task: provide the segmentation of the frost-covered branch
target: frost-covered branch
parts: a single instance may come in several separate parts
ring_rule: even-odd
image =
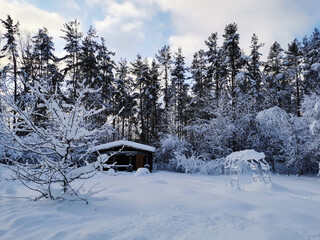
[[[42,194],[37,198],[64,199],[67,195],[87,201],[79,195],[79,189],[72,188],[72,182],[78,179],[86,179],[92,177],[98,169],[97,164],[91,163],[87,160],[91,152],[90,149],[95,142],[98,136],[101,136],[106,131],[107,127],[113,119],[107,121],[100,127],[96,128],[92,127],[91,117],[100,114],[104,109],[103,107],[97,108],[89,108],[85,106],[84,101],[87,94],[95,94],[98,90],[91,89],[83,86],[73,104],[68,103],[56,92],[52,94],[45,86],[38,84],[28,85],[30,92],[29,101],[21,106],[15,102],[8,87],[4,84],[0,90],[3,94],[0,95],[1,101],[4,106],[0,114],[0,125],[1,129],[0,136],[0,144],[5,147],[4,155],[7,162],[18,180],[30,189]],[[29,159],[21,156],[28,153],[33,160],[33,165]],[[54,189],[60,186],[62,189],[62,194]]]

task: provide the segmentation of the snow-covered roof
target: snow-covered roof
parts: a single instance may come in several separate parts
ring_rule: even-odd
[[[94,152],[101,150],[104,150],[116,147],[120,147],[124,146],[146,151],[151,152],[155,152],[156,150],[157,149],[151,146],[134,142],[130,141],[122,140],[119,141],[117,141],[111,142],[93,147],[91,151]]]
[[[257,161],[261,159],[265,158],[265,154],[262,152],[257,152],[254,150],[242,150],[244,151],[240,151],[234,152],[227,156],[227,159],[230,160],[236,160],[236,159],[244,161],[253,160],[257,160]]]

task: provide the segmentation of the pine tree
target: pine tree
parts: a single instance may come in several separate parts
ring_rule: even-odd
[[[64,49],[67,53],[67,55],[63,57],[66,67],[63,69],[64,75],[69,74],[71,79],[67,83],[71,100],[75,99],[78,95],[77,91],[79,90],[80,82],[79,59],[81,51],[81,40],[83,35],[79,28],[80,23],[76,20],[64,24],[64,29],[60,30],[66,35],[62,36],[62,37],[66,42]]]
[[[279,43],[275,42],[270,48],[270,50],[264,71],[264,75],[265,75],[264,79],[266,87],[266,106],[269,108],[275,106],[277,106],[285,110],[289,111],[291,104],[291,90],[286,73],[283,62],[283,50]]]
[[[194,82],[192,89],[194,95],[193,106],[193,110],[194,114],[193,118],[196,119],[209,120],[210,118],[212,97],[211,98],[212,80],[208,76],[206,63],[205,54],[204,50],[199,50],[201,51],[196,52],[193,57],[193,61],[190,69],[191,71],[192,78]]]
[[[226,89],[227,84],[225,80],[226,80],[227,68],[226,70],[224,49],[223,48],[219,48],[218,46],[217,39],[218,41],[217,33],[212,33],[209,37],[207,41],[205,41],[206,46],[207,44],[208,49],[205,53],[207,58],[207,78],[213,82],[214,96],[215,96],[216,106],[217,107],[222,94],[222,90]]]
[[[30,87],[29,89],[28,85],[34,85],[35,73],[34,67],[35,65],[35,60],[33,56],[33,48],[31,38],[28,36],[25,43],[21,45],[21,67],[20,69],[22,77],[23,80],[22,80],[24,88],[23,89],[25,95],[29,92],[30,92]]]
[[[248,71],[251,83],[251,89],[249,90],[254,99],[255,99],[254,106],[257,111],[262,110],[263,106],[262,105],[263,100],[262,85],[262,80],[261,65],[260,56],[263,55],[259,52],[260,48],[264,46],[264,44],[260,43],[259,43],[257,34],[256,36],[254,33],[251,40],[251,44],[250,49],[251,47],[250,60],[248,66]]]
[[[125,127],[127,124],[129,129],[132,129],[132,126],[128,126],[133,115],[133,110],[135,106],[135,101],[133,101],[131,93],[133,88],[133,83],[132,79],[129,75],[129,70],[127,61],[125,59],[121,59],[116,69],[115,88],[116,86],[116,100],[118,104],[118,112],[123,108],[122,112],[119,115],[118,119],[119,131],[122,137],[126,137],[130,139],[130,133],[125,131]]]
[[[160,79],[159,66],[154,59],[151,64],[150,71],[150,77],[149,96],[151,104],[151,131],[150,129],[152,143],[153,142],[154,144],[159,138],[159,134],[158,130],[160,130],[160,122],[161,116],[159,103],[158,103],[160,95],[160,89],[161,91],[160,84]]]
[[[304,66],[304,83],[305,81],[304,87],[304,91],[307,95],[314,91],[319,91],[320,89],[320,35],[320,31],[316,28],[315,28],[313,33],[312,34],[309,38],[305,38],[303,42],[303,46]]]
[[[81,71],[80,72],[82,81],[84,81],[84,85],[93,87],[97,88],[99,85],[97,77],[99,75],[99,71],[96,57],[96,53],[98,49],[98,44],[95,39],[97,38],[96,31],[92,26],[90,26],[86,36],[84,38],[81,45],[81,50],[79,56],[79,67]]]
[[[32,86],[35,86],[36,83],[46,87],[52,94],[56,93],[62,96],[60,86],[63,79],[62,76],[57,73],[56,58],[54,54],[54,49],[53,38],[49,34],[47,29],[43,28],[38,30],[38,34],[32,37],[32,41],[33,45],[31,57],[32,67],[32,71],[31,75],[32,81]],[[48,119],[45,115],[46,110],[41,99],[38,99],[37,103],[35,106],[35,112],[34,116],[35,120],[38,124],[40,124]]]
[[[15,25],[13,21],[13,19],[9,16],[11,15],[7,15],[7,19],[5,20],[0,19],[1,22],[6,30],[6,32],[3,36],[3,39],[7,40],[6,41],[6,43],[1,50],[2,54],[5,54],[1,56],[0,55],[1,58],[6,56],[11,63],[11,67],[13,71],[14,94],[14,101],[17,102],[18,92],[18,59],[19,57],[17,43],[17,39],[20,35],[19,30],[19,23],[18,21]]]
[[[42,80],[47,80],[49,67],[49,64],[55,61],[56,59],[53,52],[54,50],[53,38],[48,35],[48,30],[45,28],[38,30],[38,34],[32,38],[33,46],[33,55],[35,63],[35,66],[36,76],[35,76],[38,80],[44,78],[46,78]]]
[[[146,58],[143,62],[141,55],[137,55],[137,59],[132,63],[131,73],[135,76],[135,88],[137,89],[138,109],[138,118],[140,122],[140,141],[144,143],[148,142],[148,130],[147,126],[148,124],[146,121],[146,116],[148,115],[149,111],[149,103],[146,98],[147,90],[146,86],[148,86],[149,81],[150,83],[149,67]]]
[[[230,94],[233,101],[232,102],[233,107],[235,103],[234,100],[236,92],[236,76],[240,70],[241,66],[241,60],[240,62],[241,53],[239,45],[239,35],[237,32],[237,24],[233,23],[226,26],[225,29],[224,36],[223,34],[224,40],[223,47],[226,55],[226,59],[228,75],[230,91]]]
[[[102,91],[101,95],[100,104],[106,108],[106,110],[102,116],[101,123],[106,116],[111,114],[111,115],[115,114],[115,109],[118,107],[114,105],[116,104],[111,102],[113,96],[115,86],[113,85],[114,79],[114,72],[116,65],[112,57],[116,54],[107,48],[105,39],[101,37],[101,42],[98,46],[98,52],[96,57],[99,70],[99,74],[96,88],[97,87],[102,87]]]
[[[58,60],[54,53],[54,47],[53,38],[49,34],[47,29],[43,28],[38,30],[38,34],[32,37],[33,46],[31,55],[29,54],[25,54],[31,58],[32,58],[32,62],[33,66],[32,67],[33,71],[32,75],[33,85],[35,80],[42,83],[40,84],[46,84],[52,93],[57,92],[61,95],[61,85],[63,80],[63,76],[58,71],[57,62]]]
[[[163,95],[164,105],[164,125],[168,125],[169,123],[170,95],[170,89],[169,91],[170,83],[170,73],[172,62],[172,54],[170,48],[170,47],[165,45],[161,50],[159,50],[157,56],[156,54],[156,58],[159,63],[162,70],[161,75],[163,76],[164,86],[163,91],[164,97]],[[167,127],[164,128],[167,129]]]
[[[79,77],[84,87],[88,86],[94,89],[98,89],[102,87],[101,77],[99,79],[99,67],[97,59],[97,54],[99,46],[96,40],[97,36],[96,31],[91,25],[88,30],[81,43],[81,50],[79,54],[78,61]],[[98,95],[93,95],[88,93],[85,99],[85,105],[93,107],[93,106],[97,107],[101,107],[101,90]],[[101,114],[94,116],[97,118]]]
[[[292,110],[296,115],[298,117],[302,116],[301,115],[301,110],[300,112],[301,104],[301,97],[302,93],[301,91],[303,87],[302,84],[302,75],[301,68],[302,58],[301,45],[296,38],[292,43],[288,44],[288,51],[286,52],[285,61],[285,65],[287,73],[287,76],[292,86],[295,90],[293,93],[295,104],[294,102],[294,106]]]
[[[174,117],[174,121],[176,129],[176,132],[179,138],[182,138],[183,132],[183,128],[186,124],[188,119],[187,116],[187,105],[189,97],[188,94],[188,90],[189,86],[186,82],[186,70],[184,57],[182,54],[182,50],[183,49],[179,48],[174,57],[173,64],[173,69],[171,75],[171,99],[174,112],[175,116]]]

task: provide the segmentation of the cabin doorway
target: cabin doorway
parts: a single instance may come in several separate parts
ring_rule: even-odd
[[[136,155],[136,169],[144,167],[143,166],[143,162],[144,158],[143,160],[143,155]]]

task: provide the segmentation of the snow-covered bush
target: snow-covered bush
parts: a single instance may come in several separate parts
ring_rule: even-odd
[[[212,160],[208,161],[205,161],[202,165],[199,172],[200,174],[209,175],[220,175],[224,173],[224,166],[225,158],[220,158]]]
[[[81,86],[77,96],[73,103],[68,103],[61,98],[58,92],[52,93],[42,85],[29,86],[31,94],[29,101],[22,106],[17,103],[11,93],[8,85],[3,84],[0,90],[3,93],[0,95],[1,101],[5,106],[0,113],[0,123],[2,144],[6,149],[4,156],[4,160],[8,162],[16,177],[20,181],[26,186],[40,193],[40,198],[60,199],[64,197],[59,194],[55,195],[57,187],[62,187],[62,191],[65,196],[70,195],[78,197],[78,190],[73,188],[72,182],[77,179],[85,179],[95,174],[97,166],[93,163],[89,164],[86,160],[90,153],[90,149],[99,135],[103,134],[109,122],[106,122],[104,126],[93,128],[91,122],[92,117],[102,112],[104,108],[97,109],[84,106],[84,98],[89,94],[95,94],[97,90],[94,90],[87,87]],[[83,165],[87,165],[79,170],[78,167]]]
[[[309,96],[305,96],[305,97],[302,104],[302,110],[304,113],[304,117],[307,121],[305,122],[309,123],[309,131],[310,129],[309,136],[310,140],[306,143],[305,150],[309,152],[311,156],[311,161],[317,163],[318,163],[319,171],[318,175],[320,175],[320,120],[320,96],[316,94],[313,94]]]
[[[188,157],[185,155],[180,153],[176,153],[175,156],[170,162],[175,168],[177,172],[189,173],[191,174],[198,173],[200,170],[204,162],[203,160],[193,154],[192,155]]]
[[[176,154],[174,159],[171,160],[171,164],[175,165],[176,167],[176,171],[185,173],[196,174],[215,175],[223,174],[224,158],[207,161],[204,160],[204,159],[193,154],[189,157],[186,156],[182,154]]]
[[[4,145],[0,144],[0,163],[2,163],[3,151],[3,146]],[[0,131],[1,131],[1,130],[0,129]]]
[[[310,130],[313,135],[319,134],[320,132],[320,96],[316,94],[311,94],[313,95],[305,96],[305,97],[302,103],[302,107],[301,107],[305,117],[309,118],[312,122],[310,125]]]
[[[185,141],[181,140],[176,136],[172,135],[166,135],[165,137],[160,140],[160,146],[155,153],[154,159],[155,158],[156,165],[155,169],[162,170],[175,170],[175,166],[172,165],[171,162],[175,157],[176,154],[185,155],[190,155],[191,151],[191,145]]]
[[[289,144],[289,140],[293,135],[292,126],[289,120],[290,116],[282,109],[278,107],[274,107],[262,111],[258,113],[256,118],[257,128],[259,135],[260,144],[266,155],[266,159],[271,163],[272,170],[275,171],[275,163],[280,162],[284,164],[289,157],[286,148]]]
[[[196,154],[191,154],[191,156],[187,156],[182,154],[175,154],[175,158],[173,158],[170,162],[171,165],[174,166],[176,171],[179,172],[194,174],[215,175],[223,174],[224,158],[206,161],[201,157],[194,155]]]
[[[207,136],[212,140],[210,141],[207,139],[202,139],[202,143],[206,146],[202,148],[202,152],[203,151],[207,150],[210,154],[203,155],[199,154],[199,151],[192,151],[192,148],[197,148],[186,141],[180,139],[176,136],[171,135],[167,135],[165,138],[161,139],[161,143],[158,149],[155,154],[155,158],[157,165],[157,170],[165,170],[176,171],[186,173],[195,173],[215,175],[216,174],[223,174],[223,166],[224,162],[223,158],[212,159],[212,154],[211,150],[216,151],[215,153],[219,155],[226,151],[222,146],[223,143],[219,142],[220,138],[217,138],[214,142],[212,137],[210,136],[210,131],[206,131]],[[200,132],[199,128],[204,127],[200,125],[196,133]],[[214,128],[214,123],[212,126],[212,131]],[[200,138],[198,143],[200,146]]]
[[[224,156],[230,152],[230,149],[228,147],[228,142],[232,135],[234,127],[226,118],[221,115],[216,116],[218,117],[212,119],[208,121],[194,122],[194,124],[187,126],[185,129],[187,133],[186,141],[192,145],[192,149],[197,155],[201,156],[207,160],[211,160],[216,158],[220,158]]]
[[[310,146],[314,141],[307,130],[311,119],[306,115],[302,117],[296,117],[289,114],[279,107],[274,107],[258,113],[256,119],[259,138],[260,149],[266,153],[266,158],[271,164],[272,170],[275,171],[275,166],[279,163],[286,167],[289,175],[290,167],[294,167],[294,172],[296,171],[299,175],[303,173],[304,170],[310,170],[312,166]]]

